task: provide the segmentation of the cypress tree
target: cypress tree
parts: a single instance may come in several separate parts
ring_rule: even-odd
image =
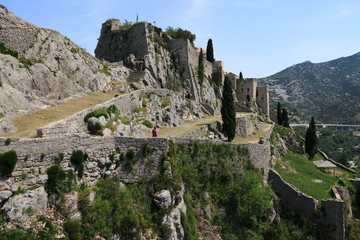
[[[285,127],[290,128],[288,114],[287,110],[284,108],[283,109],[281,116],[282,114],[282,125]]]
[[[281,108],[281,105],[279,101],[277,104],[277,123],[280,125],[284,124],[283,123]]]
[[[221,113],[223,124],[223,132],[228,139],[229,143],[230,142],[234,139],[235,135],[236,127],[236,117],[235,106],[232,87],[229,79],[226,75],[225,78],[223,90]]]
[[[243,80],[244,79],[243,76],[242,72],[240,72],[239,77],[239,79]]]
[[[306,133],[305,144],[305,152],[309,155],[309,159],[313,159],[313,158],[317,152],[317,139],[315,121],[313,116],[312,118]]]
[[[206,54],[206,59],[210,62],[214,63],[215,61],[214,57],[214,53],[212,39],[209,39],[207,43]]]
[[[200,85],[201,87],[204,79],[204,57],[202,49],[200,47],[200,51],[198,65],[198,73]]]

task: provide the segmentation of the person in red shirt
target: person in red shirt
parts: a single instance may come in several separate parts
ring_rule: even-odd
[[[153,137],[157,137],[158,133],[157,129],[156,128],[155,126],[152,131],[152,135]]]

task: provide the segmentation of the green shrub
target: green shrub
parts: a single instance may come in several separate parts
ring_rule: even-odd
[[[187,207],[187,211],[186,214],[185,214],[181,212],[181,222],[184,228],[185,238],[185,239],[190,240],[196,240],[200,237],[199,236],[197,233],[197,222],[193,208],[191,202],[190,197],[187,193],[186,195],[185,193],[184,198]]]
[[[161,108],[164,108],[170,105],[171,103],[171,101],[170,100],[166,98],[167,99],[163,99],[161,102]]]
[[[2,113],[0,113],[0,118],[3,118],[5,115]],[[2,82],[0,80],[1,84],[2,84]],[[3,85],[0,86],[1,87]]]
[[[145,142],[142,147],[141,152],[143,157],[147,157],[148,153],[150,153],[154,151],[154,148],[150,147],[148,142]]]
[[[97,134],[99,130],[103,129],[102,128],[102,124],[98,121],[95,122],[95,125],[94,123],[90,121],[90,122],[87,123],[87,127],[90,133],[93,134]]]
[[[73,53],[77,53],[78,51],[79,50],[73,47],[69,50]]]
[[[51,195],[52,194],[60,194],[68,192],[74,189],[75,185],[75,176],[71,170],[67,172],[64,171],[61,166],[57,165],[53,165],[47,169],[47,172],[48,178],[44,186],[47,193]]]
[[[64,226],[64,230],[68,236],[70,240],[80,240],[82,239],[81,232],[81,224],[79,221],[75,220],[69,220],[65,222]]]
[[[70,158],[70,162],[74,165],[75,165],[75,169],[79,178],[82,178],[84,173],[84,164],[83,164],[86,160],[88,156],[87,154],[80,150],[74,150]]]
[[[62,163],[60,162],[62,161],[64,157],[64,153],[59,153],[55,155],[54,155],[53,159],[55,163],[56,164]]]
[[[120,153],[119,160],[121,162],[123,162],[125,160],[125,156],[124,153]]]
[[[135,152],[131,149],[127,151],[125,157],[129,160],[133,160],[135,156]]]
[[[11,50],[5,47],[4,43],[0,42],[0,53],[10,55],[16,58],[18,58],[18,52],[14,51]]]
[[[89,118],[94,117],[98,118],[102,116],[104,116],[107,120],[109,117],[107,109],[103,108],[101,108],[99,109],[93,110],[93,111],[87,114],[86,115],[84,118],[84,122],[87,123]]]
[[[148,120],[146,119],[141,123],[144,125],[149,128],[153,128],[153,124]]]
[[[5,141],[5,145],[10,145],[11,141],[10,137],[9,139],[8,137]]]
[[[110,114],[113,113],[114,114],[118,114],[119,112],[116,106],[115,105],[111,105],[107,108],[107,112]]]
[[[2,154],[0,154],[0,177],[5,177],[11,175],[11,174],[13,171],[18,160],[18,159],[17,155],[15,151],[11,150]]]
[[[70,160],[72,164],[78,167],[79,166],[84,162],[84,152],[81,150],[74,150],[71,155]]]
[[[11,229],[7,230],[4,230],[0,231],[0,240],[35,240],[38,238],[31,232],[27,232],[22,230],[16,229]]]
[[[119,119],[122,121],[120,122],[126,125],[129,125],[130,123],[130,119],[126,116],[120,116]]]

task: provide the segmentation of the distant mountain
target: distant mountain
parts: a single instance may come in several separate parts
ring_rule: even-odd
[[[312,63],[308,61],[292,66],[280,72],[268,77],[259,80],[260,84],[270,86],[270,94],[273,101],[279,101],[298,110],[298,112],[308,117],[313,115],[317,121],[325,123],[360,123],[360,53],[357,54],[322,63]]]

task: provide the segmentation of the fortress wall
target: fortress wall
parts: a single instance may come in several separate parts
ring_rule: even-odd
[[[117,21],[109,23],[107,22],[102,25],[101,35],[99,41],[95,50],[95,54],[97,58],[104,59],[111,62],[118,62],[123,60],[131,54],[138,58],[142,58],[149,52],[148,45],[148,35],[147,23],[140,23],[134,24],[131,28],[127,29],[113,29],[118,22]]]
[[[305,216],[310,218],[313,217],[316,211],[318,201],[312,197],[308,196],[300,191],[290,184],[284,181],[278,173],[274,170],[270,169],[269,174],[268,181],[276,195],[280,198],[280,203],[295,212],[304,214]]]
[[[280,204],[293,211],[302,214],[308,218],[313,220],[320,226],[327,230],[323,234],[324,239],[330,237],[332,239],[341,240],[345,239],[345,218],[344,220],[345,212],[344,201],[340,199],[327,199],[321,201],[321,209],[318,209],[318,201],[311,197],[303,193],[290,184],[283,180],[279,174],[274,170],[270,169],[269,173],[268,182],[275,193],[280,199]]]
[[[210,62],[205,59],[207,58],[204,58],[204,75],[208,78],[212,78],[213,68],[213,63]]]
[[[323,214],[321,220],[321,224],[328,225],[330,229],[334,229],[332,233],[330,233],[332,239],[342,240],[345,239],[345,220],[344,218],[345,214],[344,201],[336,199],[328,199],[326,200],[322,200],[322,204]]]
[[[15,150],[19,159],[14,171],[11,176],[6,182],[11,191],[16,191],[20,185],[23,188],[34,186],[36,184],[42,184],[46,182],[47,176],[46,169],[55,164],[54,157],[59,153],[63,153],[64,157],[60,164],[66,170],[74,169],[70,162],[71,153],[75,150],[81,150],[85,152],[89,155],[88,159],[85,163],[84,176],[81,181],[88,184],[93,184],[97,179],[104,175],[115,175],[119,176],[121,181],[127,183],[136,182],[143,178],[148,178],[158,173],[158,169],[160,164],[161,156],[168,151],[168,140],[163,138],[138,138],[116,137],[91,137],[87,135],[73,135],[56,138],[48,138],[25,140],[16,141],[7,146],[0,146],[0,152],[5,152],[11,150]],[[127,160],[123,162],[119,162],[119,167],[115,168],[115,162],[119,160],[120,153],[125,153],[130,149],[134,151],[135,155],[135,164],[132,172],[124,166]],[[145,157],[143,153],[143,146],[148,145],[151,149]],[[109,155],[115,153],[114,161],[111,165]],[[0,191],[8,189],[2,189],[0,185]]]
[[[11,150],[15,150],[19,159],[11,176],[0,182],[0,203],[9,197],[2,198],[2,196],[9,196],[20,188],[25,189],[44,184],[47,179],[46,169],[56,164],[55,157],[60,153],[64,153],[64,158],[58,163],[66,170],[75,170],[70,161],[71,154],[75,150],[81,150],[87,153],[89,157],[84,164],[84,175],[80,182],[89,185],[95,184],[98,179],[107,176],[118,176],[123,183],[134,183],[144,179],[148,179],[157,175],[161,168],[164,154],[168,153],[169,145],[169,139],[161,138],[142,138],[120,137],[91,137],[87,135],[70,135],[62,137],[20,140],[11,142],[9,146],[3,145],[0,146],[1,153]],[[270,163],[270,152],[268,144],[242,144],[241,146],[249,149],[251,159],[257,167],[263,167]],[[177,144],[189,144],[196,141],[212,144],[230,144],[222,141],[191,140],[183,138],[176,139],[171,139]],[[120,161],[120,153],[126,154],[129,149],[134,151],[135,155],[133,168],[129,169],[126,165],[129,161],[127,159]],[[234,170],[241,170],[241,162],[233,161]],[[150,150],[144,155],[144,146],[148,146]],[[110,154],[114,154],[113,163],[110,158]],[[171,169],[167,169],[166,173],[171,174]],[[235,148],[240,145],[235,144],[231,144]]]
[[[256,91],[257,91],[256,101],[259,106],[264,114],[267,116],[271,115],[270,114],[269,101],[269,88],[267,87],[257,87]]]
[[[34,26],[30,24],[29,24],[25,26],[2,26],[0,29],[0,42],[4,43],[5,47],[14,51],[21,53],[28,49],[32,43],[34,43],[36,39],[37,28]]]
[[[69,117],[56,122],[51,123],[48,125],[38,129],[37,132],[39,137],[44,136],[50,137],[51,136],[56,136],[79,133],[77,134],[84,133],[85,128],[83,120],[85,115],[96,109],[109,107],[111,105],[115,105],[118,109],[121,115],[126,115],[130,113],[134,108],[141,106],[140,96],[144,94],[150,93],[154,93],[158,95],[165,95],[171,92],[170,90],[166,89],[148,89],[144,90],[140,90],[127,94],[121,95],[110,100],[102,104],[86,109],[75,114]]]

